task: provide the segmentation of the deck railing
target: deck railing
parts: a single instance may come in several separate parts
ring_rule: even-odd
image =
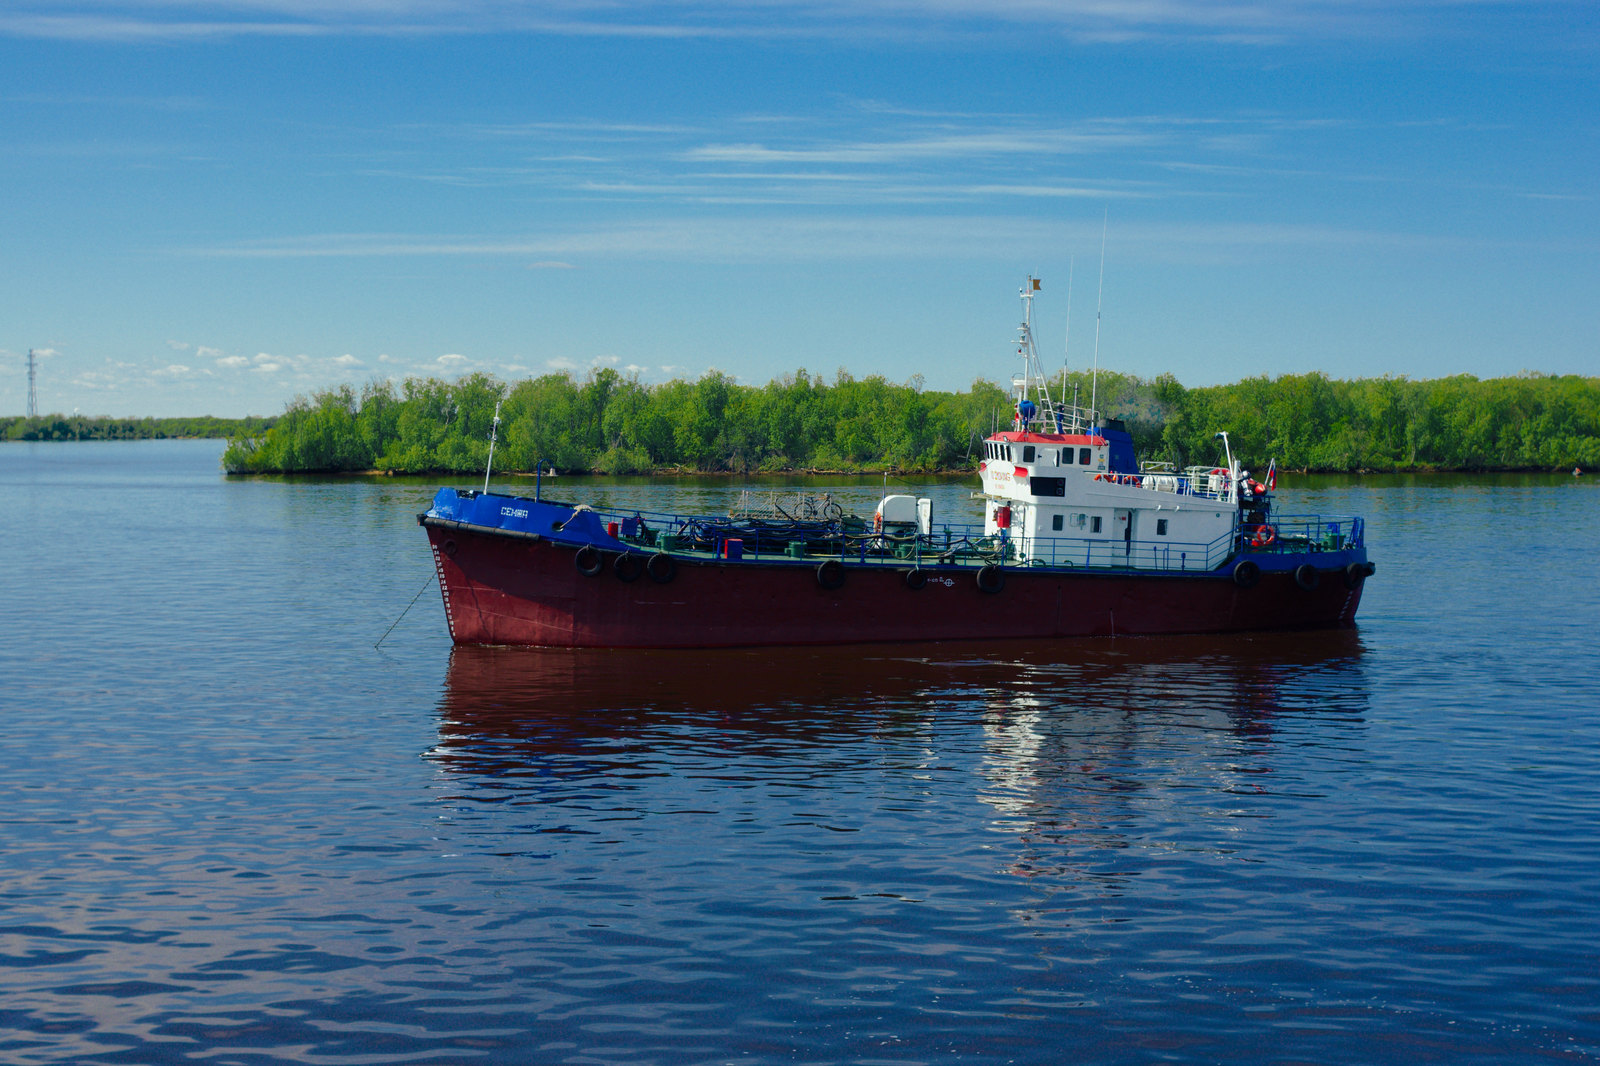
[[[695,552],[726,558],[817,560],[835,558],[861,565],[918,566],[999,564],[1003,566],[1204,572],[1213,570],[1239,551],[1331,550],[1359,545],[1360,519],[1314,515],[1275,519],[1275,543],[1259,550],[1250,545],[1249,527],[1222,535],[1209,542],[1123,540],[1110,537],[1045,536],[1024,538],[1011,531],[988,535],[980,524],[937,523],[927,535],[894,524],[880,532],[866,519],[849,515],[833,521],[774,521],[748,518],[726,519],[655,512],[595,512],[612,536],[641,551]]]
[[[1236,536],[1230,531],[1209,542],[1174,541],[1164,537],[1157,540],[1123,540],[1106,537],[1065,537],[1059,536],[1026,538],[1019,544],[1029,565],[1169,571],[1206,571],[1214,569],[1236,551]]]
[[[1364,547],[1364,521],[1361,517],[1318,514],[1297,514],[1293,515],[1271,515],[1265,523],[1244,525],[1241,530],[1241,541],[1246,550],[1273,552],[1326,552]]]

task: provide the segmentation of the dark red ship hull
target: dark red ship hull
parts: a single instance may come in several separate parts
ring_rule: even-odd
[[[904,571],[884,566],[847,566],[841,587],[822,588],[813,563],[677,559],[673,579],[662,584],[645,574],[623,582],[609,564],[592,576],[579,572],[574,547],[536,538],[428,526],[451,635],[455,643],[591,647],[700,647],[1140,635],[1347,627],[1353,625],[1364,581],[1347,579],[1342,558],[1330,557],[1314,589],[1306,590],[1289,571],[1263,572],[1257,585],[1242,589],[1226,575],[1008,569],[999,592],[980,590],[972,567],[928,568],[924,587],[908,588]]]

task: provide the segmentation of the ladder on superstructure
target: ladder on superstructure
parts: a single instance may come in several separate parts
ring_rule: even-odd
[[[1023,319],[1018,329],[1019,335],[1017,353],[1023,360],[1023,372],[1012,377],[1016,408],[1015,422],[1024,432],[1035,423],[1041,431],[1061,434],[1078,434],[1095,423],[1095,413],[1079,407],[1076,403],[1068,404],[1064,392],[1060,402],[1052,397],[1035,342],[1032,320],[1032,299],[1041,287],[1041,280],[1029,274],[1026,284],[1020,292],[1023,305]],[[1031,417],[1023,418],[1023,402],[1032,402],[1035,408]]]

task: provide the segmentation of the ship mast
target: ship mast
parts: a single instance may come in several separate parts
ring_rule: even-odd
[[[1014,423],[1017,429],[1026,432],[1032,424],[1047,432],[1064,433],[1060,409],[1052,400],[1035,342],[1032,325],[1032,300],[1041,287],[1041,280],[1030,275],[1020,293],[1023,304],[1023,317],[1020,325],[1017,352],[1023,363],[1021,374],[1013,377],[1016,408]]]

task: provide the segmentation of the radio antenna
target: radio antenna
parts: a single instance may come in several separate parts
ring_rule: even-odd
[[[484,482],[484,493],[487,494],[489,486],[489,481],[497,435],[501,424],[500,412],[501,408],[501,400],[497,398],[489,439],[489,450]]]
[[[1099,282],[1099,293],[1097,297],[1096,331],[1092,380],[1090,415],[1098,422],[1097,397],[1098,355],[1100,337],[1101,311],[1103,304],[1103,290],[1106,238],[1108,215],[1108,208],[1103,218],[1102,243]]]
[[[1061,381],[1061,400],[1065,403],[1065,391],[1070,353],[1070,338],[1071,304],[1075,259],[1069,256],[1069,276],[1066,312],[1066,330],[1064,343],[1063,362]],[[1057,432],[1065,432],[1058,417],[1057,422]],[[1077,416],[1075,411],[1073,417],[1073,432],[1077,431],[1076,421]]]

